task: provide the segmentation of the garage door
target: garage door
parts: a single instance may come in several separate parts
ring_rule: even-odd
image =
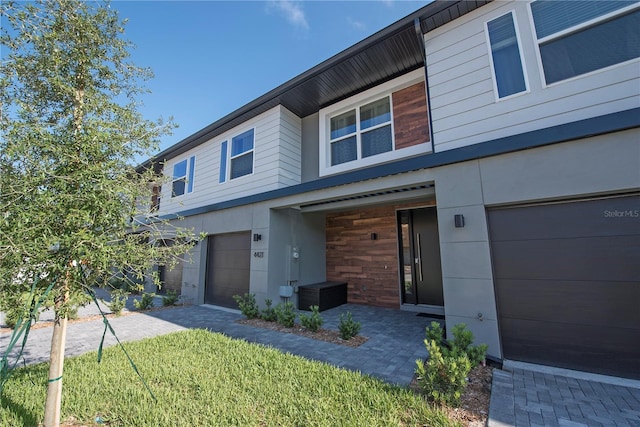
[[[489,209],[488,214],[501,339],[504,357],[509,359],[640,379],[640,195],[496,209]]]
[[[205,288],[205,303],[224,307],[239,308],[233,299],[233,295],[242,295],[249,292],[251,239],[250,232],[235,233],[208,236],[207,270]]]

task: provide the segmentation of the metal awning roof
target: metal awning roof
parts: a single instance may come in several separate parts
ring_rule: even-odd
[[[156,155],[157,161],[163,161],[181,154],[280,104],[300,117],[305,117],[318,111],[322,108],[411,71],[424,66],[424,51],[422,35],[459,17],[493,0],[438,0],[433,2],[283,84]],[[148,166],[151,161],[146,161],[141,167]]]

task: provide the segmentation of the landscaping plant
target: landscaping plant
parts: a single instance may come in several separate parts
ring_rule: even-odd
[[[454,326],[452,331],[453,339],[448,341],[444,340],[444,332],[439,323],[434,321],[426,330],[426,338],[424,342],[429,354],[427,361],[417,360],[417,367],[416,372],[419,386],[429,399],[439,403],[458,406],[467,383],[466,379],[472,367],[476,366],[485,359],[487,344],[481,344],[473,347],[473,333],[467,329],[465,324],[461,323]]]
[[[311,313],[310,315],[304,314],[300,314],[300,322],[304,328],[309,330],[313,332],[317,332],[320,328],[324,322],[319,312],[319,306],[315,305],[310,306]]]
[[[468,373],[471,369],[471,364],[466,354],[451,353],[447,355],[443,354],[443,348],[439,342],[435,340],[425,339],[425,345],[429,354],[427,361],[420,359],[416,361],[417,365],[416,371],[418,384],[420,388],[426,395],[428,399],[438,403],[457,407],[466,386]]]
[[[126,305],[129,296],[129,292],[123,289],[115,289],[110,293],[111,299],[108,305],[109,308],[114,315],[119,316],[122,312]]]
[[[172,306],[176,304],[179,298],[177,292],[174,290],[167,290],[166,294],[162,297],[162,302],[164,307]]]
[[[353,337],[357,336],[360,331],[361,327],[360,323],[353,320],[351,312],[341,313],[340,318],[339,329],[340,335],[343,340],[348,340]]]
[[[272,300],[267,298],[265,301],[266,308],[262,310],[260,314],[260,318],[264,320],[269,322],[273,322],[277,320],[277,316],[275,310],[272,306]]]
[[[141,299],[139,300],[134,300],[134,305],[137,309],[142,311],[147,310],[153,307],[154,305],[154,300],[155,294],[153,293],[143,293]]]
[[[240,310],[243,315],[248,319],[258,318],[260,314],[260,311],[255,298],[255,294],[251,293],[246,293],[242,296],[238,295],[233,296],[234,301],[237,303]]]
[[[295,323],[296,315],[293,303],[289,301],[283,303],[279,303],[275,308],[277,322],[282,325],[286,327],[293,327]]]

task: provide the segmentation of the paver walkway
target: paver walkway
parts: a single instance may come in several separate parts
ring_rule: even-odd
[[[493,377],[489,427],[514,426],[522,427],[537,426],[581,427],[620,426],[640,426],[640,381],[619,379],[569,371],[564,375],[546,372],[545,371],[560,371],[532,365],[529,370],[517,367],[506,370],[494,370]]]

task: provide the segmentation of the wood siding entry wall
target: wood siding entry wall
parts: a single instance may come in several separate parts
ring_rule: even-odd
[[[326,273],[328,281],[348,281],[348,302],[383,307],[400,308],[400,300],[397,223],[396,210],[412,205],[391,206],[370,207],[336,213],[327,213],[326,218]],[[422,206],[436,204],[432,200],[418,204]]]
[[[213,235],[208,237],[207,267],[205,289],[205,303],[224,307],[237,308],[237,304],[233,299],[233,295],[243,295],[249,292],[250,270],[251,236],[249,231],[237,233]]]
[[[640,379],[640,196],[631,196],[490,210],[488,214],[501,340],[505,358],[606,374]]]

